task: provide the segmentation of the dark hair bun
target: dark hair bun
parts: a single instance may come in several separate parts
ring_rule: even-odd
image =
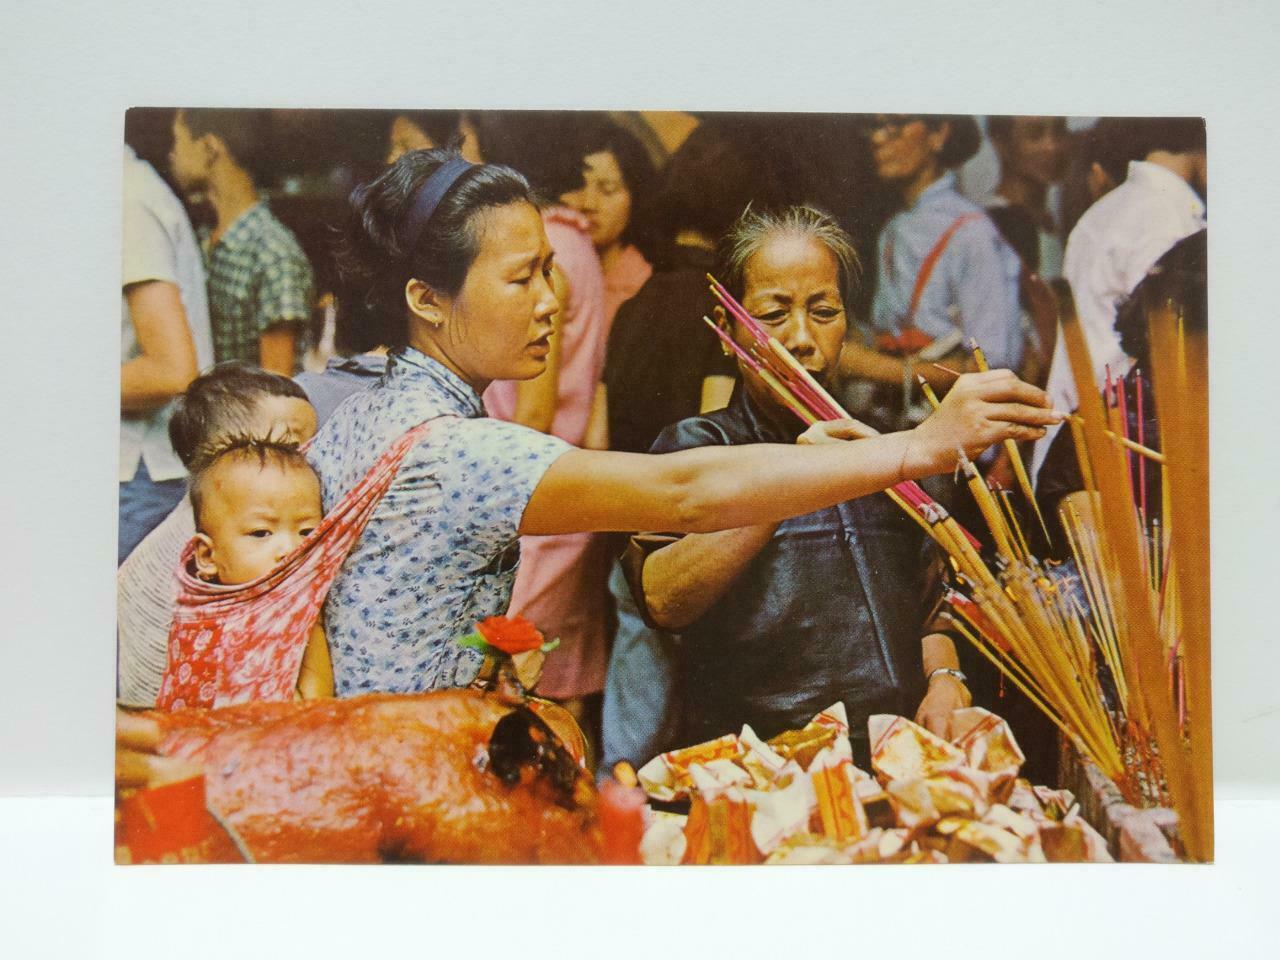
[[[408,152],[374,180],[356,187],[351,194],[348,220],[335,248],[335,258],[343,286],[370,308],[366,311],[353,311],[350,316],[365,326],[358,337],[362,342],[400,348],[408,343],[408,316],[402,293],[408,280],[416,278],[448,296],[456,296],[479,252],[480,237],[475,217],[486,209],[530,200],[529,185],[517,171],[498,165],[474,165],[449,188],[415,241],[406,235],[405,224],[418,190],[435,171],[459,154],[454,150],[432,149]]]

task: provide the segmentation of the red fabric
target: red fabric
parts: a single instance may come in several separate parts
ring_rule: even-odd
[[[367,475],[340,501],[305,542],[277,568],[256,581],[241,585],[212,584],[199,580],[190,572],[195,540],[184,549],[179,571],[179,594],[169,635],[168,659],[156,705],[159,710],[174,710],[186,707],[220,707],[252,701],[291,701],[308,637],[330,587],[347,556],[394,477],[405,454],[425,435],[433,420],[408,431],[384,452]]]
[[[907,326],[900,334],[882,333],[876,337],[876,344],[879,349],[884,352],[897,355],[905,355],[917,353],[933,342],[933,338],[919,328],[912,326]]]

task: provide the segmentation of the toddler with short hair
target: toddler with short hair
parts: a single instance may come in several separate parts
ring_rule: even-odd
[[[242,361],[230,361],[219,364],[193,381],[177,404],[168,427],[173,448],[191,475],[200,472],[214,456],[237,437],[273,437],[299,443],[309,440],[316,431],[316,413],[299,384]],[[196,532],[189,497],[185,499],[128,557],[117,573],[118,702],[131,707],[155,707],[168,656],[168,637],[179,590],[175,572],[184,549]]]
[[[274,439],[234,438],[206,458],[201,468],[191,478],[190,495],[196,526],[193,558],[196,576],[206,582],[227,585],[242,585],[254,582],[276,570],[320,524],[324,516],[319,478],[295,444]],[[333,671],[323,629],[318,619],[310,629],[297,680],[296,698],[309,699],[334,696]]]

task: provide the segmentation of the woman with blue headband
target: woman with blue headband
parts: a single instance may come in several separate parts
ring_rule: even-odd
[[[339,260],[352,289],[362,290],[371,305],[372,337],[392,348],[385,377],[343,403],[319,432],[308,456],[321,479],[326,510],[343,497],[397,438],[425,421],[433,424],[405,459],[329,593],[324,616],[339,697],[375,691],[413,692],[469,683],[482,665],[479,653],[454,643],[483,618],[505,612],[515,574],[519,536],[594,531],[658,530],[702,532],[780,520],[877,491],[893,484],[953,469],[958,446],[972,455],[1006,438],[1033,439],[1061,417],[1048,408],[1044,393],[1004,371],[963,376],[935,414],[913,430],[860,440],[799,446],[765,444],[648,455],[575,449],[560,439],[486,417],[479,397],[492,381],[535,378],[545,366],[557,300],[551,285],[553,255],[525,180],[509,167],[471,164],[452,152],[425,150],[407,153],[379,177],[356,190]],[[810,440],[849,436],[825,424]]]

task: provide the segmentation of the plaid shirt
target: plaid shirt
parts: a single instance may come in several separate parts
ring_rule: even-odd
[[[313,272],[295,236],[260,202],[241,215],[207,253],[208,297],[216,361],[238,359],[259,363],[259,338],[268,329],[284,322],[307,326],[313,298]],[[300,359],[303,351],[300,343],[295,355]]]

